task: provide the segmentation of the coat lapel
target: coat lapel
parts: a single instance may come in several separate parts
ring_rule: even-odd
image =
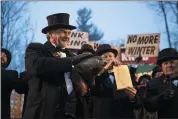
[[[58,52],[60,50],[56,48],[48,41],[45,43],[44,44],[45,50],[48,51],[47,54],[49,57],[54,57],[53,54],[54,52]]]

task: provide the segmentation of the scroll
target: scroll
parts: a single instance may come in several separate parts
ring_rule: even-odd
[[[117,90],[121,90],[128,87],[133,87],[132,81],[131,78],[129,69],[127,65],[121,65],[117,67],[114,67],[113,71],[114,71],[115,78],[116,82]]]

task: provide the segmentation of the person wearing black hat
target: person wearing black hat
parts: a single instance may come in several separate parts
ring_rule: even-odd
[[[2,83],[1,88],[1,118],[10,118],[10,96],[13,89],[13,84],[14,80],[18,79],[18,75],[17,71],[13,70],[6,70],[6,69],[9,65],[11,61],[11,54],[7,49],[1,48],[1,85]]]
[[[17,84],[19,83],[18,80],[18,72],[14,70],[5,69],[9,66],[9,65],[11,61],[11,57],[12,57],[10,52],[6,49],[5,48],[1,48],[1,118],[4,119],[10,118],[10,96],[13,89],[16,89],[16,92],[21,85]]]
[[[146,95],[144,103],[145,109],[148,111],[153,112],[157,111],[158,113],[158,117],[161,118],[178,118],[178,112],[177,114],[178,106],[178,85],[174,82],[178,82],[178,78],[174,76],[175,71],[175,67],[177,63],[178,57],[178,52],[173,48],[166,48],[159,52],[158,57],[157,64],[160,66],[163,73],[164,74],[160,76],[153,79],[147,84],[147,88]]]
[[[77,55],[82,54],[94,54],[95,52],[92,46],[88,44],[84,44],[84,46],[83,44],[81,48],[77,53]]]
[[[125,96],[125,98],[120,96],[120,92],[117,92],[116,89],[116,83],[114,75],[115,74],[111,71],[113,70],[113,66],[119,66],[121,63],[116,58],[118,54],[118,52],[117,50],[112,48],[109,44],[103,44],[99,46],[96,52],[96,56],[100,56],[105,59],[105,62],[110,65],[106,65],[106,66],[101,74],[95,78],[95,85],[91,90],[93,98],[93,118],[132,118],[133,113],[133,109],[131,103],[136,104],[136,102],[137,102],[135,97],[136,93],[136,90],[132,88],[128,87],[124,92]]]
[[[66,49],[66,47],[70,41],[70,31],[76,29],[76,27],[69,24],[69,14],[65,13],[58,13],[47,16],[48,26],[42,29],[42,33],[46,34],[47,40],[48,40],[45,44],[37,43],[30,43],[27,47],[25,57],[25,65],[27,74],[30,78],[28,82],[29,86],[28,96],[25,110],[23,118],[26,119],[54,119],[67,117],[69,118],[75,118],[75,94],[73,90],[73,86],[72,82],[70,78],[70,73],[72,69],[73,65],[74,65],[82,60],[91,56],[86,54],[75,56]]]
[[[1,48],[1,67],[3,68],[7,68],[9,65],[11,61],[11,57],[12,57],[10,52],[6,49],[5,48]]]

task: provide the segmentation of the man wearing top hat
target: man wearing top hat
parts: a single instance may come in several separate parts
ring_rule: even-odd
[[[42,33],[46,34],[47,40],[46,44],[37,43],[33,43],[29,44],[26,50],[25,61],[26,68],[27,74],[30,78],[28,82],[29,86],[28,96],[27,98],[26,107],[23,119],[55,119],[67,117],[75,117],[75,97],[73,91],[73,86],[70,77],[70,73],[72,69],[73,65],[74,65],[82,59],[90,56],[85,54],[83,55],[74,56],[65,48],[69,42],[69,38],[71,30],[76,29],[76,27],[69,24],[69,14],[65,13],[57,13],[59,14],[54,14],[47,16],[48,26],[42,29]]]
[[[156,77],[149,82],[147,86],[146,96],[145,98],[144,105],[147,111],[153,112],[157,111],[158,113],[158,117],[161,118],[178,118],[178,77],[176,76],[175,75],[175,67],[177,63],[178,56],[178,52],[175,49],[171,48],[166,48],[159,52],[158,57],[157,64],[160,66],[163,73],[161,76],[157,77]]]

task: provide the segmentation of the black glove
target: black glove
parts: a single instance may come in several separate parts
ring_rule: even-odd
[[[167,100],[172,99],[175,95],[175,91],[170,89],[166,89],[168,90],[164,91],[163,96],[164,94],[164,99]]]
[[[72,65],[76,65],[77,64],[83,60],[94,56],[91,54],[81,54],[76,56],[70,57],[72,62]]]

